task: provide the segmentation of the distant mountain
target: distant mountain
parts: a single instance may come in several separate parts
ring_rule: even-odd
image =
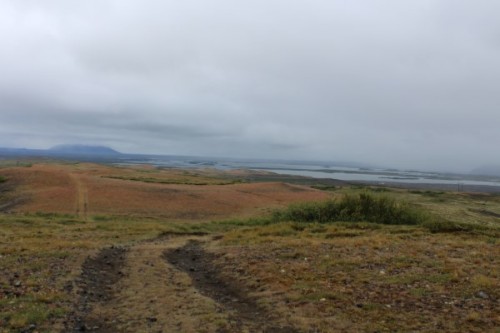
[[[482,166],[474,169],[470,172],[472,175],[476,175],[495,176],[499,176],[500,178],[500,165],[488,165],[486,166]]]
[[[55,153],[67,154],[84,155],[116,155],[121,153],[111,148],[103,146],[81,145],[58,145],[49,149],[50,152]]]

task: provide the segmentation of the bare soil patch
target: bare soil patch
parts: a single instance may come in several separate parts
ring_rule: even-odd
[[[86,331],[103,333],[128,332],[205,332],[219,333],[240,332],[286,333],[302,332],[283,321],[278,314],[259,306],[258,300],[249,296],[244,285],[233,281],[220,275],[216,255],[205,250],[203,246],[209,239],[205,236],[167,235],[156,239],[141,242],[131,247],[110,247],[102,249],[96,256],[87,258],[82,266],[82,272],[76,283],[79,296],[75,303],[75,308],[66,319],[63,332],[79,332]]]
[[[79,300],[74,312],[68,318],[64,332],[73,331],[77,332],[88,331],[103,333],[110,332],[108,333],[117,332],[113,324],[113,318],[107,318],[92,311],[98,305],[103,306],[113,298],[113,286],[124,276],[122,271],[125,261],[126,248],[120,247],[110,247],[102,250],[94,257],[87,258],[82,267],[82,273],[77,283],[79,290]]]
[[[280,332],[293,333],[299,331],[288,325],[280,325],[277,321],[276,316],[257,305],[256,300],[248,296],[245,292],[245,287],[234,282],[223,278],[219,273],[219,269],[215,263],[216,256],[204,250],[201,243],[197,241],[189,241],[185,246],[166,252],[165,257],[170,263],[180,270],[187,272],[192,279],[194,286],[203,294],[213,299],[223,307],[227,311],[231,313],[230,317],[231,327],[221,328],[216,332],[222,333],[237,332],[242,332],[246,329],[252,332],[279,333]]]

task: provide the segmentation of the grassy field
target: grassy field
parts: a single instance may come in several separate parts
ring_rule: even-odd
[[[196,285],[190,275],[165,259],[165,254],[180,249],[191,240],[198,240],[204,252],[196,254],[217,271],[210,273],[230,289],[239,290],[239,296],[267,315],[274,326],[302,332],[500,332],[500,245],[500,196],[494,194],[464,193],[311,183],[312,187],[300,180],[301,185],[276,182],[261,183],[247,182],[243,171],[225,174],[209,170],[161,170],[148,167],[125,168],[90,164],[30,163],[29,167],[7,164],[0,168],[0,248],[0,332],[68,332],[70,317],[76,311],[98,323],[93,330],[103,332],[111,324],[115,332],[210,332],[259,331],[236,305],[233,309]],[[122,278],[114,285],[108,287],[112,296],[104,301],[91,301],[82,294],[82,275],[89,260],[98,256],[103,248],[126,248],[123,265],[115,269]],[[86,310],[77,310],[83,303]]]

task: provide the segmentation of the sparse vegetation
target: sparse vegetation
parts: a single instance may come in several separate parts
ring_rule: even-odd
[[[418,194],[425,196],[433,197],[437,197],[442,195],[446,193],[442,191],[434,191],[428,190],[424,191],[418,190],[410,190],[409,193]]]
[[[274,220],[279,221],[314,222],[325,223],[341,221],[362,221],[385,224],[404,224],[411,225],[420,224],[428,218],[422,210],[412,206],[406,202],[398,201],[386,196],[376,196],[366,193],[361,193],[358,195],[345,195],[339,200],[331,200],[320,203],[309,203],[294,205],[290,206],[287,210],[279,211],[274,214]]]
[[[83,163],[3,169],[0,177],[8,178],[10,200],[17,195],[29,194],[30,201],[20,204],[7,214],[0,213],[0,333],[20,332],[36,325],[38,332],[64,331],[63,322],[79,303],[79,282],[82,265],[89,256],[93,258],[101,249],[113,246],[127,248],[126,266],[115,269],[121,272],[121,280],[112,287],[115,293],[112,306],[103,303],[91,314],[117,320],[119,331],[214,331],[234,328],[230,313],[222,312],[210,297],[201,297],[189,278],[166,263],[162,256],[165,250],[181,247],[190,239],[199,239],[204,250],[215,255],[211,257],[221,279],[229,281],[261,308],[300,331],[334,332],[409,331],[493,332],[500,326],[498,307],[500,284],[499,220],[500,196],[487,194],[439,193],[398,189],[340,186],[331,191],[328,184],[321,191],[278,183],[219,186],[214,184],[226,180],[221,176],[199,175],[173,170],[111,168]],[[211,186],[192,187],[179,184],[116,181],[105,177],[112,174],[129,179],[146,175],[154,179],[211,179]],[[76,179],[84,189],[89,215],[77,214]]]
[[[337,186],[329,185],[323,185],[319,184],[321,185],[312,185],[311,188],[312,188],[325,191],[335,191],[339,189]]]
[[[194,175],[187,175],[190,177],[175,179],[167,179],[148,177],[137,177],[115,176],[106,176],[106,178],[124,180],[134,181],[147,183],[168,184],[196,185],[200,186],[207,185],[229,185],[242,183],[244,181],[238,180],[223,180],[203,177],[199,177]]]

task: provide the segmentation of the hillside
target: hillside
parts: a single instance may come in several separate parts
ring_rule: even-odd
[[[51,152],[57,153],[72,154],[81,154],[102,155],[111,155],[120,154],[119,152],[111,148],[104,146],[82,145],[76,144],[74,145],[58,145],[53,147],[48,150]]]
[[[296,185],[280,182],[246,182],[244,171],[226,172],[203,169],[163,169],[150,166],[120,167],[101,164],[46,161],[20,166],[5,163],[0,169],[0,222],[0,332],[184,332],[226,333],[239,332],[299,333],[330,332],[497,332],[499,325],[500,196],[494,194],[405,189],[345,184]]]

